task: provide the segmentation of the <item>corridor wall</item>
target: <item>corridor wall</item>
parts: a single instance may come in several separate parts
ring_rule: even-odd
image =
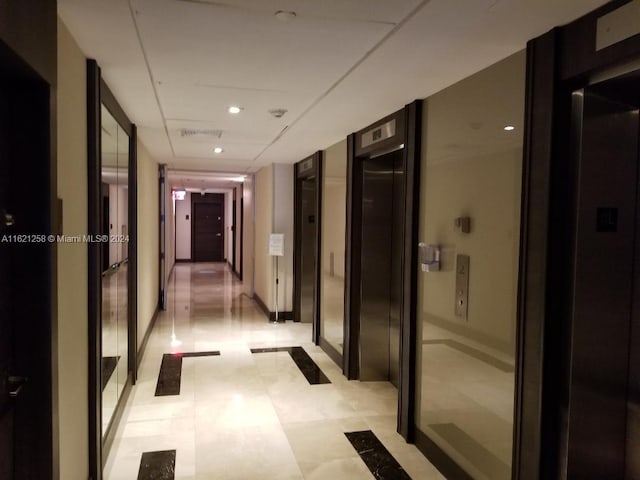
[[[88,382],[88,360],[87,289],[88,256],[86,243],[59,243],[57,252],[58,264],[58,327],[57,342],[58,380],[59,455],[60,479],[86,479],[88,475],[88,406],[87,402]],[[62,234],[73,236],[87,234],[87,150],[86,59],[63,22],[58,18],[57,154],[58,160],[57,186],[63,209]]]

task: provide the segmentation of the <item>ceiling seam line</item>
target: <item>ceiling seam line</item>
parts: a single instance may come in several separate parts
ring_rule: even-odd
[[[252,161],[255,162],[288,131],[321,102],[325,98],[332,92],[367,59],[408,22],[432,0],[423,0],[413,9],[372,47],[322,94],[315,100],[295,119],[268,144]]]
[[[165,115],[160,101],[154,77],[151,69],[149,60],[142,39],[139,27],[136,19],[136,15],[132,4],[133,0],[128,0],[129,9],[136,34],[149,77],[156,102],[161,115],[163,125],[171,150],[174,160],[176,156],[175,150],[170,136]]]

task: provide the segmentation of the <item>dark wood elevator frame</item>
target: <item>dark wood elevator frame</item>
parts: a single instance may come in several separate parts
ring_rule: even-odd
[[[92,480],[100,480],[107,452],[115,437],[115,429],[123,413],[126,402],[132,386],[137,380],[138,355],[137,342],[137,128],[131,122],[101,77],[100,68],[95,60],[87,59],[87,136],[88,160],[88,234],[92,236],[102,235],[101,214],[101,107],[104,104],[114,118],[129,136],[128,193],[129,248],[128,267],[128,364],[127,369],[129,376],[103,440],[102,431],[102,394],[101,369],[102,345],[102,295],[101,282],[102,276],[100,244],[93,242],[88,244],[88,269],[89,383],[89,471]]]
[[[397,430],[408,442],[414,439],[416,346],[417,264],[418,230],[420,187],[420,166],[422,123],[422,100],[416,100],[394,113],[349,136],[347,140],[347,204],[346,227],[344,344],[343,361],[343,373],[350,379],[359,379],[359,335],[361,271],[360,258],[361,228],[362,169],[355,164],[368,157],[403,144],[403,167],[405,174],[404,197],[404,227],[402,261],[402,275],[403,281],[400,320],[400,345],[398,399],[398,419]],[[367,147],[361,147],[360,138],[365,133],[391,120],[396,119],[396,133],[392,137],[374,143]]]
[[[513,463],[513,479],[557,478],[566,454],[562,439],[566,428],[561,421],[570,363],[566,353],[570,346],[572,307],[572,274],[576,232],[577,170],[576,158],[569,153],[572,117],[571,93],[585,87],[594,74],[640,59],[640,35],[636,35],[599,51],[595,51],[597,19],[631,1],[617,0],[603,6],[565,26],[557,28],[527,43],[527,77],[519,287],[518,296],[518,328]]]
[[[298,179],[303,179],[314,176],[316,193],[316,208],[315,213],[316,235],[315,244],[316,250],[315,267],[315,279],[316,287],[314,291],[312,327],[312,340],[316,345],[320,345],[320,306],[321,264],[322,212],[322,192],[323,152],[319,151],[294,164],[294,187],[294,241],[293,269],[294,273],[293,292],[293,321],[300,321],[301,297],[301,290],[298,283],[301,276],[301,250],[300,246],[302,226],[299,219],[299,199],[301,194],[298,185]],[[308,169],[302,170],[307,161],[313,165]]]

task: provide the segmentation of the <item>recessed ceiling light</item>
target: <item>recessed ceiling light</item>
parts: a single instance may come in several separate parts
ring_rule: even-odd
[[[214,149],[214,153],[219,154],[223,152],[225,150],[221,147],[215,147]]]
[[[237,114],[241,112],[242,108],[238,106],[231,106],[228,108],[228,112],[232,114]]]
[[[515,130],[515,126],[511,125],[508,125],[504,127],[504,130],[507,131],[511,131]]]

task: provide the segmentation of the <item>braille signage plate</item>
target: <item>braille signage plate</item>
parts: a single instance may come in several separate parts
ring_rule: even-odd
[[[379,142],[395,136],[396,132],[396,119],[389,120],[390,121],[376,127],[362,134],[361,139],[361,148],[365,148],[369,146]]]

